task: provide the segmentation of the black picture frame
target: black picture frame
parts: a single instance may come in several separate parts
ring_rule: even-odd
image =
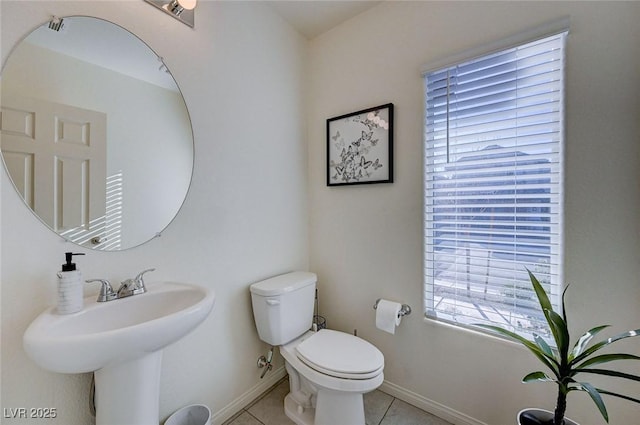
[[[326,127],[327,135],[327,169],[326,182],[327,186],[337,186],[382,183],[393,183],[393,129],[394,107],[392,103],[386,104],[327,119]]]

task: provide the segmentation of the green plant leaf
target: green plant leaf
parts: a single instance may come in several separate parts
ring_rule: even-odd
[[[528,269],[527,269],[531,282],[543,312],[553,334],[557,346],[562,358],[566,358],[568,352],[569,340],[569,335],[566,320],[555,312],[546,292],[543,287],[533,273]],[[563,293],[563,304],[564,302],[564,296],[566,289]]]
[[[544,372],[540,371],[536,371],[538,372],[532,372],[525,376],[522,380],[522,382],[526,383],[538,381],[541,382],[555,382],[557,381],[547,376]]]
[[[568,285],[564,288],[561,299],[562,305],[562,313],[564,322],[568,324],[567,315],[566,316],[565,297],[566,293],[569,287]]]
[[[553,356],[549,356],[535,344],[527,339],[515,333],[494,325],[480,324],[475,324],[475,326],[490,330],[505,336],[512,340],[520,343],[530,350],[541,362],[553,372],[556,377],[560,380],[559,369],[560,365]]]
[[[528,269],[527,270],[528,274],[533,287],[543,311],[548,310],[553,311],[552,305],[543,287],[533,273]]]
[[[546,341],[540,336],[539,335],[534,333],[533,335],[534,341],[537,345],[547,356],[551,358],[555,358],[553,351]]]
[[[621,354],[623,353],[617,354],[608,354],[596,356],[584,362],[577,366],[577,368],[586,368],[587,366],[599,364],[619,360],[640,360],[640,356],[633,355],[629,354]]]
[[[570,340],[568,329],[566,323],[561,316],[552,310],[544,310],[545,316],[549,324],[562,359],[563,358],[567,358],[569,347],[569,338]]]
[[[608,339],[600,342],[592,346],[587,349],[581,354],[572,360],[569,364],[574,365],[584,360],[600,349],[613,343],[620,340],[632,337],[640,336],[640,329],[624,332]]]
[[[640,404],[640,399],[638,399],[623,395],[600,389],[596,390],[601,394],[609,395],[612,396],[620,398]]]
[[[601,369],[595,369],[588,368],[584,369],[575,369],[576,373],[589,373],[609,376],[622,378],[636,381],[640,381],[640,376],[633,375],[621,372],[611,370]]]
[[[597,389],[590,384],[586,383],[578,382],[578,383],[582,390],[586,391],[592,399],[598,408],[603,417],[608,424],[609,421],[608,414],[603,400],[600,394]]]
[[[570,356],[569,359],[570,360],[581,354],[593,337],[601,331],[610,325],[604,325],[593,328],[581,336],[574,346],[574,347]]]

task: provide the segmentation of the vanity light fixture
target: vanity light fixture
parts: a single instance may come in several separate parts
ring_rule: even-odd
[[[143,0],[146,2],[172,16],[176,19],[193,28],[194,26],[194,10],[198,0]]]

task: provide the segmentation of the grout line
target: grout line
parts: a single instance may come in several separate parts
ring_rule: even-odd
[[[246,410],[242,409],[236,413],[225,421],[222,425],[233,425],[233,421],[234,423],[245,411]]]
[[[262,421],[253,415],[247,410],[245,410],[248,414],[262,425],[265,425]]]
[[[391,408],[391,407],[396,400],[396,398],[392,396],[392,400],[391,402],[385,411],[378,425],[382,424],[387,414]]]

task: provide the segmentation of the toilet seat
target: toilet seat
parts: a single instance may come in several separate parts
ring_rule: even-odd
[[[296,356],[304,363],[311,368],[321,373],[338,378],[358,380],[370,379],[381,374],[384,367],[384,356],[376,347],[361,338],[342,332],[332,330],[322,329],[296,346]]]

